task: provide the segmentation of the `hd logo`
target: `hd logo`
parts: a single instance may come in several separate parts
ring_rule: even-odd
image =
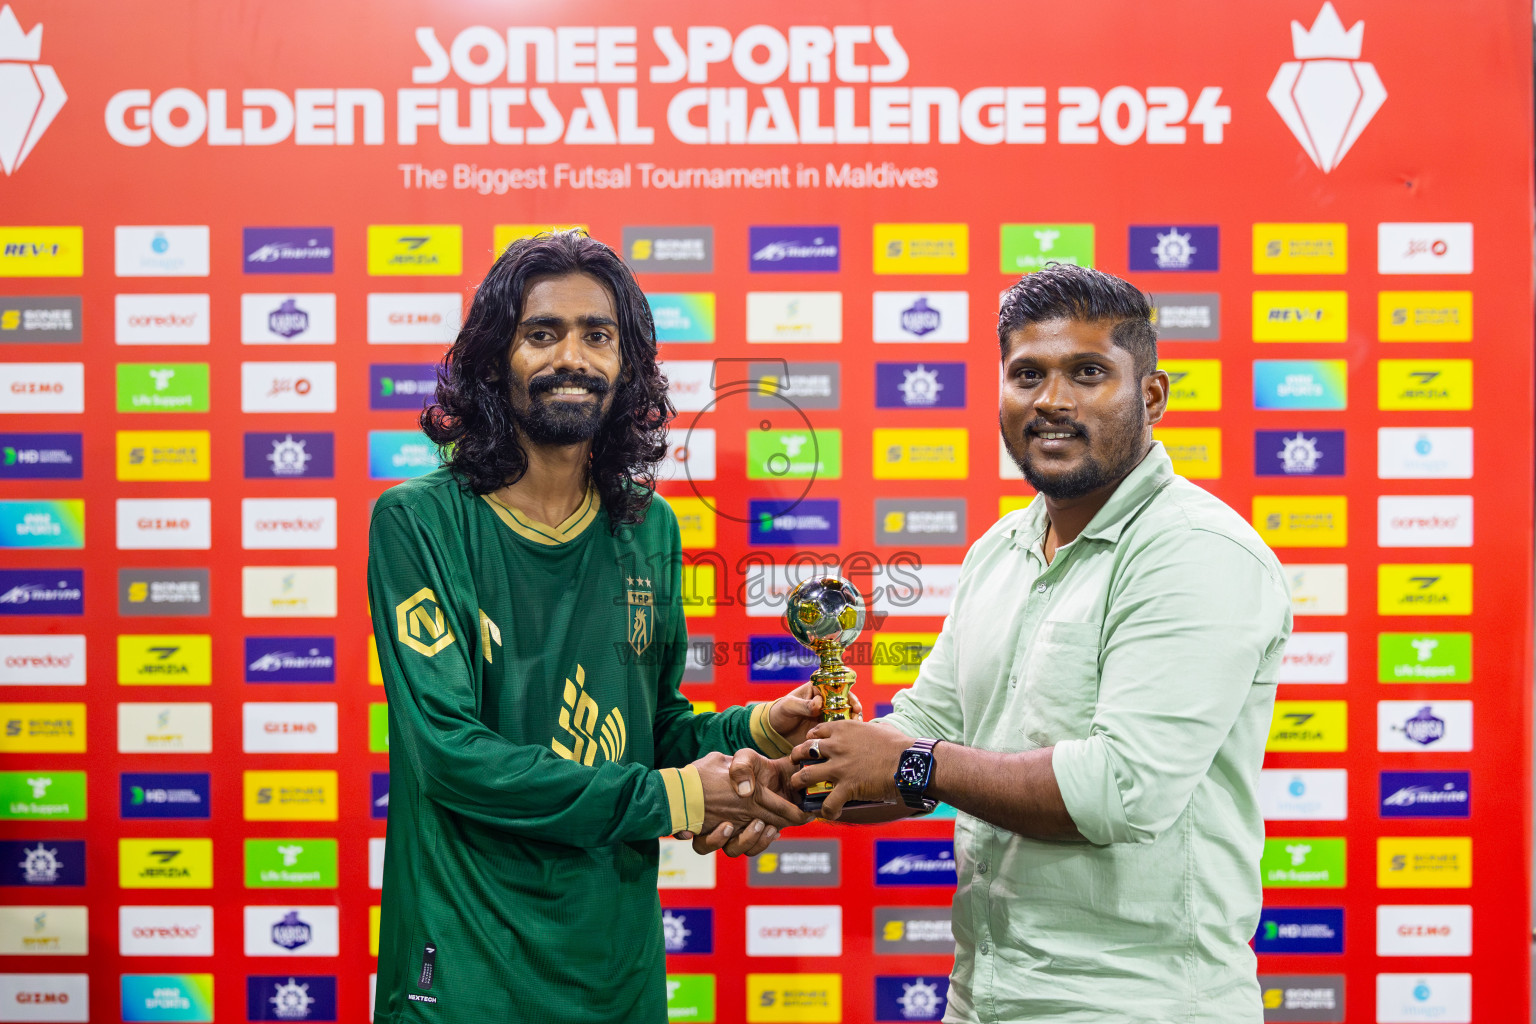
[[[419,590],[396,606],[397,638],[400,643],[426,657],[431,657],[450,646],[455,639],[434,591],[424,587]]]

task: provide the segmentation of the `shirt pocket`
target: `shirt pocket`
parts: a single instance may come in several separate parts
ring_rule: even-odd
[[[1020,726],[1027,749],[1045,747],[1067,739],[1081,739],[1087,736],[1096,708],[1099,685],[1100,627],[1098,623],[1046,621],[1040,627],[1025,653],[1020,680]]]

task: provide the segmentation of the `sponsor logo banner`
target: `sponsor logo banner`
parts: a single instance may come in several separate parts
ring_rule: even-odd
[[[1466,818],[1470,816],[1470,773],[1465,771],[1443,772],[1382,772],[1380,776],[1379,813],[1382,818]]]
[[[665,837],[660,840],[660,856],[658,870],[658,889],[712,889],[716,887],[716,857],[697,854],[692,848],[691,841],[684,841]]]
[[[748,409],[767,411],[782,411],[786,400],[800,410],[834,410],[840,407],[841,383],[841,364],[834,362],[791,362],[777,360],[772,362],[750,363],[748,374],[754,386],[748,393]]]
[[[820,664],[817,655],[790,637],[769,634],[749,636],[749,655],[748,682],[803,681]],[[774,613],[768,612],[760,614],[769,615]]]
[[[208,703],[137,703],[123,702],[118,704],[118,753],[210,753],[212,748],[212,705]]]
[[[1264,887],[1282,888],[1297,887],[1340,888],[1345,886],[1345,840],[1341,838],[1308,837],[1266,838],[1261,859],[1261,874]]]
[[[1024,274],[1041,269],[1049,262],[1093,267],[1095,242],[1094,226],[1090,224],[1002,224],[1000,230],[1000,271],[1005,274]]]
[[[532,238],[542,233],[555,233],[569,231],[577,231],[583,234],[590,234],[588,224],[537,224],[523,223],[521,224],[493,224],[493,252],[499,256],[512,243],[521,239]]]
[[[336,977],[315,975],[247,975],[247,1021],[337,1021]]]
[[[207,412],[209,408],[209,367],[207,363],[118,363],[116,370],[116,408],[118,412],[156,413],[161,412]]]
[[[838,973],[798,973],[780,974],[750,973],[746,975],[747,989],[747,1024],[835,1024],[844,1020],[842,1002],[843,975]]]
[[[192,820],[210,818],[210,776],[207,772],[169,773],[151,773],[125,772],[120,775],[120,815],[123,819]]]
[[[81,479],[83,474],[83,439],[80,433],[0,433],[0,480],[29,479]]]
[[[1378,339],[1385,342],[1426,341],[1443,342],[1471,342],[1473,333],[1472,296],[1471,291],[1384,291],[1378,293]]]
[[[840,268],[840,231],[836,225],[812,226],[753,226],[749,227],[748,268],[750,272],[837,272]]]
[[[1255,223],[1253,227],[1253,273],[1258,274],[1343,274],[1348,270],[1347,225],[1340,223]]]
[[[1344,908],[1264,907],[1253,942],[1256,953],[1340,954],[1344,953]]]
[[[674,431],[664,460],[656,472],[658,481],[690,480],[695,481],[713,481],[716,477],[716,456],[717,438],[714,428],[689,427],[686,431]],[[801,437],[808,436],[801,432]]]
[[[1258,975],[1265,1024],[1288,1022],[1341,1022],[1345,1021],[1344,975]]]
[[[241,364],[242,411],[262,413],[278,412],[317,413],[332,413],[336,411],[336,364],[331,362],[246,362]]]
[[[969,269],[968,225],[961,223],[875,223],[873,230],[873,269],[875,274],[967,274]]]
[[[964,409],[966,402],[966,365],[962,363],[876,363],[876,407],[900,409]]]
[[[622,235],[622,255],[636,273],[711,273],[714,268],[714,229],[708,226],[666,227],[633,227],[625,226]]]
[[[1378,496],[1378,547],[1472,547],[1472,496]]]
[[[688,683],[711,683],[715,681],[714,670],[717,658],[724,664],[724,650],[717,650],[713,634],[692,634],[688,644],[684,669],[681,681]]]
[[[1347,406],[1347,362],[1343,360],[1256,360],[1253,365],[1254,405],[1255,409],[1316,410],[1344,410]]]
[[[1348,634],[1343,632],[1301,632],[1292,634],[1287,642],[1277,682],[1309,684],[1339,684],[1348,682]]]
[[[212,888],[212,840],[195,838],[120,838],[119,843],[119,888]]]
[[[668,397],[679,412],[699,412],[710,408],[717,400],[713,381],[715,365],[711,360],[665,360],[658,363],[658,367],[668,380]]]
[[[1255,476],[1345,476],[1345,430],[1301,430],[1260,430],[1255,432],[1254,458]]]
[[[335,638],[327,636],[262,637],[248,636],[244,642],[245,682],[251,683],[335,683]]]
[[[243,816],[246,821],[334,821],[338,820],[337,775],[336,771],[266,771],[248,770],[243,773]]]
[[[1219,228],[1214,225],[1194,225],[1156,226],[1130,225],[1129,229],[1128,266],[1131,271],[1216,271],[1220,269],[1219,246]]]
[[[712,1022],[716,1020],[715,999],[715,976],[710,974],[681,974],[667,973],[666,978],[667,1004],[667,1021],[672,1022]]]
[[[1271,547],[1347,547],[1347,498],[1343,496],[1275,496],[1259,495],[1252,499],[1252,523],[1259,536]]]
[[[1473,432],[1471,427],[1447,428],[1384,428],[1378,428],[1378,477],[1382,479],[1469,479],[1472,475],[1472,454]]]
[[[83,906],[0,905],[0,955],[84,955],[88,953],[87,907]]]
[[[0,296],[0,343],[79,343],[82,339],[82,299],[78,296]]]
[[[898,616],[943,616],[947,614],[957,588],[961,566],[956,564],[927,564],[910,568],[892,568],[888,582],[877,588],[869,600],[874,608],[886,614]]]
[[[119,568],[118,573],[118,615],[123,616],[206,616],[210,615],[209,569],[135,569]]]
[[[335,344],[337,337],[335,294],[329,293],[247,293],[241,295],[241,340],[243,344],[260,345],[314,344]]]
[[[210,296],[206,294],[167,294],[121,293],[114,296],[115,340],[117,345],[206,345],[210,343]]]
[[[83,615],[83,570],[79,569],[0,569],[0,615]]]
[[[875,505],[875,525],[876,543],[884,545],[911,544],[940,546],[965,544],[967,524],[966,499],[877,498]]]
[[[1472,839],[1468,837],[1377,837],[1377,884],[1379,888],[1470,888],[1472,880]]]
[[[1170,378],[1169,407],[1178,411],[1220,411],[1222,396],[1221,379],[1221,361],[1213,359],[1170,359],[1160,362],[1160,368],[1167,372]]]
[[[332,274],[334,269],[334,236],[332,227],[245,227],[242,235],[243,271],[249,274]]]
[[[408,293],[369,293],[367,297],[367,339],[370,344],[449,344],[455,339],[461,325],[463,297],[455,292],[438,293],[412,292]]]
[[[787,343],[842,342],[842,292],[747,292],[747,342],[752,343]]]
[[[684,549],[714,548],[716,544],[716,513],[712,505],[703,497],[672,497],[667,500],[677,518],[681,544]]]
[[[121,430],[116,432],[116,478],[121,481],[206,481],[210,479],[211,444],[209,431],[133,431]]]
[[[1378,634],[1378,682],[1424,682],[1467,683],[1472,679],[1471,633],[1401,633],[1385,632]]]
[[[1378,566],[1378,615],[1470,615],[1472,611],[1472,566],[1468,564],[1383,564]]]
[[[0,771],[0,820],[86,820],[85,772],[81,771]]]
[[[244,844],[246,888],[336,888],[338,883],[338,842],[332,839],[246,839]]]
[[[79,277],[83,275],[83,228],[78,226],[31,227],[8,227],[0,227],[0,278],[39,277]]]
[[[86,749],[86,707],[84,703],[8,703],[0,703],[0,753],[83,753]]]
[[[115,273],[119,277],[209,277],[210,232],[208,226],[116,226],[115,231]]]
[[[923,342],[928,343],[962,343],[968,341],[969,307],[969,293],[964,291],[886,292],[876,291],[873,297],[873,340],[877,343]]]
[[[1384,222],[1378,224],[1378,273],[1385,275],[1400,274],[1471,274],[1473,266],[1473,226],[1468,222],[1414,223]]]
[[[877,839],[875,855],[875,885],[880,886],[954,886],[956,882],[956,865],[953,842],[949,840],[889,840]]]
[[[917,907],[876,907],[874,913],[874,949],[877,954],[928,954],[952,956],[955,948],[950,906],[921,906]]]
[[[1468,905],[1382,905],[1377,907],[1377,956],[1472,956],[1472,907]]]
[[[247,753],[336,753],[338,748],[338,705],[333,702],[245,702],[242,709],[243,735],[242,750]]]
[[[0,500],[0,548],[59,549],[78,549],[84,547],[84,502],[80,499],[56,500]]]
[[[373,772],[370,776],[370,816],[374,819],[387,819],[389,791],[389,772]]]
[[[835,499],[789,502],[779,499],[754,499],[749,502],[749,543],[760,545],[790,544],[813,545],[837,545],[839,536],[839,502]]]
[[[369,368],[369,394],[370,408],[376,410],[407,410],[418,412],[426,405],[434,401],[437,382],[437,365],[432,363],[390,363],[386,364],[371,364]]]
[[[753,429],[747,435],[747,476],[749,480],[808,479],[813,478],[840,479],[842,475],[842,431],[838,429],[804,430],[767,430]],[[700,479],[695,472],[693,479]]]
[[[842,906],[749,905],[746,909],[747,927],[746,956],[784,956],[807,957],[840,956],[842,952]]]
[[[1471,993],[1472,975],[1468,973],[1422,974],[1377,974],[1376,979],[1376,1019],[1379,1024],[1417,1024],[1426,1020],[1457,1024],[1469,1024],[1471,1020]]]
[[[121,1004],[122,1020],[127,1022],[213,1022],[213,990],[214,978],[213,974],[133,975],[121,975]]]
[[[1472,361],[1468,359],[1411,360],[1399,359],[1383,359],[1378,361],[1378,408],[1385,411],[1398,410],[1443,410],[1462,411],[1471,410],[1473,403]]]
[[[950,479],[965,479],[969,476],[968,431],[964,428],[901,429],[876,428],[873,432],[873,475],[876,480]]]
[[[35,1021],[60,1022],[89,1022],[89,976],[85,974],[51,974],[0,974],[0,1021],[30,1022]]]
[[[1252,329],[1254,342],[1344,342],[1348,334],[1348,312],[1347,293],[1342,291],[1254,291],[1252,305]]]
[[[336,498],[244,498],[242,502],[242,547],[248,550],[335,549],[337,541]]]
[[[84,685],[86,678],[86,646],[84,634],[2,634],[0,638],[0,685]]]
[[[213,908],[209,906],[120,906],[119,911],[119,953],[123,956],[213,956]]]
[[[116,503],[117,535],[116,547],[120,550],[208,550],[211,546],[211,501],[205,498],[187,499],[120,499]]]
[[[708,954],[714,952],[714,910],[710,908],[663,908],[663,933],[666,953],[670,955],[695,953]]]
[[[1175,472],[1188,479],[1220,479],[1222,472],[1222,428],[1173,428],[1159,427],[1154,432],[1154,438],[1162,443],[1172,463]]]
[[[84,363],[0,363],[0,413],[82,413],[84,409]]]
[[[383,886],[385,857],[386,853],[386,840],[382,837],[370,837],[368,843],[368,872],[370,889],[381,890]]]
[[[871,681],[879,685],[907,685],[915,681],[922,661],[931,653],[938,634],[933,632],[902,632],[882,629],[869,644],[871,670]]]
[[[310,617],[333,618],[337,615],[337,574],[335,566],[243,566],[242,571],[242,614],[249,618],[280,617]]]
[[[716,340],[716,297],[714,292],[696,292],[692,293],[663,293],[647,294],[647,300],[651,310],[658,343],[708,343]]]
[[[247,432],[244,436],[244,478],[249,479],[297,479],[301,478],[330,479],[334,477],[334,434],[327,432],[279,432],[275,433]]]
[[[1469,751],[1473,749],[1472,702],[1467,700],[1433,701],[1385,701],[1378,701],[1378,752]]]
[[[1265,820],[1285,821],[1318,820],[1345,820],[1347,816],[1347,771],[1342,769],[1298,770],[1266,769],[1261,771],[1259,786],[1259,802]]]
[[[0,885],[26,887],[84,886],[85,878],[85,840],[0,840]]]
[[[748,887],[837,887],[840,883],[840,841],[835,840],[783,840],[764,853],[748,859]]]
[[[875,1021],[942,1020],[947,1004],[949,978],[941,974],[925,976],[908,975],[875,977],[876,993]]]
[[[1203,341],[1218,340],[1221,335],[1221,301],[1219,293],[1170,293],[1152,293],[1153,311],[1153,324],[1161,341]]]
[[[418,430],[369,430],[368,435],[369,461],[369,477],[376,480],[403,480],[423,476],[437,469],[441,463],[439,447]]]
[[[462,227],[455,224],[432,225],[369,225],[367,235],[367,266],[369,276],[415,275],[436,276],[459,276],[462,272]]]
[[[212,680],[212,656],[211,635],[138,635],[120,634],[117,638],[118,668],[118,683],[125,685],[209,685]]]

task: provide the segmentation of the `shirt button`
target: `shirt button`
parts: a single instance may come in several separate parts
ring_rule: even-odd
[[[985,954],[990,953],[990,943],[984,940],[979,944],[978,949],[980,953]]]
[[[1041,582],[1036,585],[1036,593],[1043,593],[1047,592],[1048,586],[1045,582]]]
[[[977,868],[979,874],[986,874],[989,868],[989,862],[984,860],[979,862]]]

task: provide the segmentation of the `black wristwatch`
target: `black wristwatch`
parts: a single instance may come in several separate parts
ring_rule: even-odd
[[[921,810],[932,810],[937,802],[926,797],[925,792],[932,779],[933,769],[933,748],[940,741],[933,739],[918,739],[900,755],[894,779],[905,806]]]

